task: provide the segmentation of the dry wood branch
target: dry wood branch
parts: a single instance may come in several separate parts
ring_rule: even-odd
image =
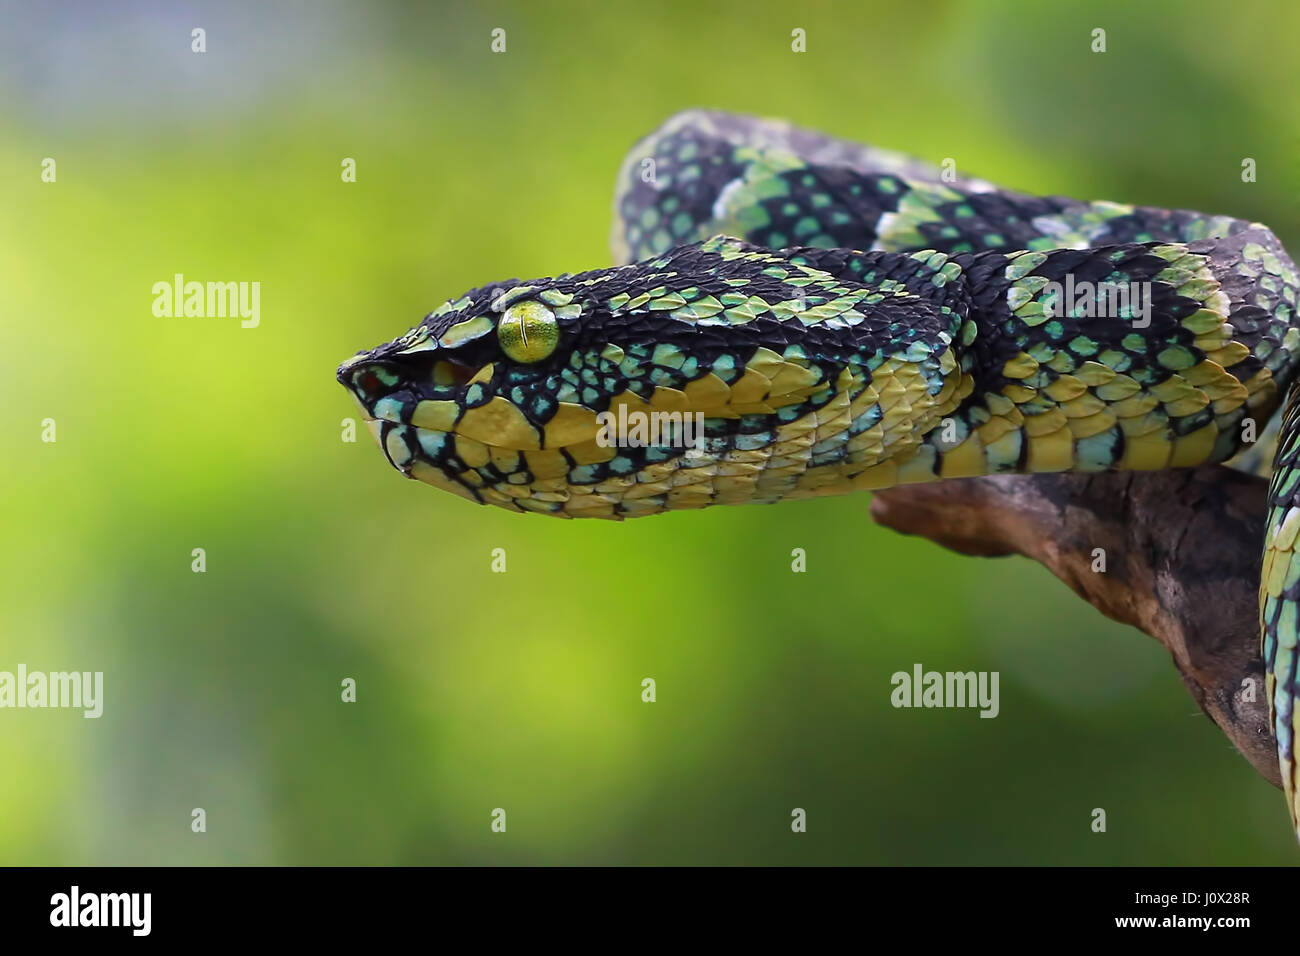
[[[877,493],[870,508],[876,522],[903,533],[920,535],[963,554],[986,556],[1020,554],[1039,562],[1107,616],[1138,628],[1166,645],[1191,696],[1263,777],[1280,787],[1275,744],[1269,725],[1264,678],[1258,646],[1257,601],[1267,486],[1265,480],[1219,466],[1161,472],[988,477],[901,487]],[[1105,548],[1107,572],[1092,571],[1095,548]],[[1244,699],[1248,677],[1254,680],[1254,701]]]

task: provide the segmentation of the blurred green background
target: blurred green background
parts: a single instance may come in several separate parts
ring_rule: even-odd
[[[1297,7],[1285,4],[1150,3],[608,4],[197,3],[6,5],[0,23],[0,315],[0,513],[0,669],[104,670],[105,713],[0,710],[0,864],[940,863],[1236,864],[1296,862],[1283,802],[1197,710],[1160,645],[1101,616],[1028,561],[967,559],[872,526],[866,496],[678,514],[622,524],[508,515],[399,479],[362,429],[355,445],[340,441],[340,422],[355,409],[332,375],[339,360],[404,331],[438,303],[484,281],[605,266],[614,174],[628,146],[678,109],[699,106],[765,114],[910,153],[1028,191],[1193,208],[1263,220],[1300,250]],[[889,676],[913,665],[1001,672],[1001,715],[891,708]],[[153,317],[151,286],[179,271],[189,278],[262,282],[261,322]],[[790,833],[791,808],[807,809],[808,833]],[[1107,809],[1108,833],[1090,832],[1091,808]],[[793,547],[808,550],[808,573],[790,573]],[[358,681],[358,703],[340,703],[342,678]],[[1241,183],[1242,157],[1258,161],[1258,183]],[[358,183],[340,182],[342,158],[357,159]],[[489,831],[494,807],[508,810],[508,833]],[[190,832],[193,807],[207,810],[208,833]],[[207,53],[190,53],[192,28],[206,29]],[[642,678],[658,681],[658,702],[641,703]],[[57,183],[40,182],[42,158],[57,160]],[[508,573],[490,573],[496,547],[507,549]],[[207,573],[191,573],[194,547],[207,549]],[[40,441],[42,419],[57,420],[57,443]],[[506,29],[507,53],[488,50],[495,27]],[[1107,53],[1089,51],[1095,27],[1107,30]],[[807,53],[791,53],[793,28],[806,30]]]

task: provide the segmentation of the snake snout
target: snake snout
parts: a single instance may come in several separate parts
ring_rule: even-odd
[[[403,379],[398,370],[389,363],[363,360],[359,357],[342,364],[338,369],[336,375],[339,382],[352,393],[364,407],[372,408],[376,402],[401,388]]]

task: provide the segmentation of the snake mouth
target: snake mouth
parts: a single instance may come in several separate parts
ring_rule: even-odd
[[[363,413],[363,421],[390,464],[406,478],[418,480],[480,504],[489,503],[479,491],[487,482],[480,472],[458,457],[455,433],[392,421]],[[508,475],[496,476],[504,480]]]
[[[494,435],[478,432],[476,438],[465,434],[456,426],[470,409],[463,400],[464,386],[456,384],[432,390],[441,397],[432,400],[410,385],[408,378],[393,370],[353,361],[340,367],[337,377],[351,395],[360,418],[391,466],[406,478],[415,479],[479,504],[498,504],[519,512],[524,509],[510,503],[518,497],[532,497],[535,475],[530,472],[522,450],[494,443]],[[434,422],[419,419],[432,406],[437,406]],[[571,463],[563,459],[566,471]]]
[[[361,353],[337,367],[336,377],[352,398],[362,421],[393,468],[408,478],[419,479],[479,503],[486,503],[470,484],[459,478],[450,467],[442,467],[440,451],[453,433],[419,426],[402,420],[401,409],[404,403],[396,396],[407,388],[402,370],[388,363],[376,361],[371,353]]]

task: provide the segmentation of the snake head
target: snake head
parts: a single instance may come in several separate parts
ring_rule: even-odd
[[[856,456],[866,469],[892,439],[868,384],[883,359],[873,348],[906,324],[912,354],[935,357],[915,339],[917,299],[878,309],[864,301],[869,291],[778,253],[719,236],[644,262],[586,273],[480,287],[440,307],[403,336],[343,363],[337,377],[354,394],[390,463],[405,474],[478,502],[561,516],[630,517],[683,507],[762,501],[843,490],[839,465]],[[903,380],[906,388],[939,391],[942,381]],[[850,404],[857,397],[859,422],[850,428]],[[854,436],[875,424],[876,431],[853,442]]]
[[[541,459],[544,444],[583,438],[570,416],[561,412],[568,356],[581,336],[580,319],[585,309],[571,290],[573,276],[563,276],[527,284],[514,280],[476,288],[436,309],[400,338],[359,354],[339,367],[337,379],[352,392],[370,428],[392,465],[403,473],[479,502],[509,505],[513,495],[493,489],[503,485],[526,495],[533,473],[523,453]],[[549,453],[557,468],[562,461],[556,452]],[[561,436],[563,421],[571,423]]]

